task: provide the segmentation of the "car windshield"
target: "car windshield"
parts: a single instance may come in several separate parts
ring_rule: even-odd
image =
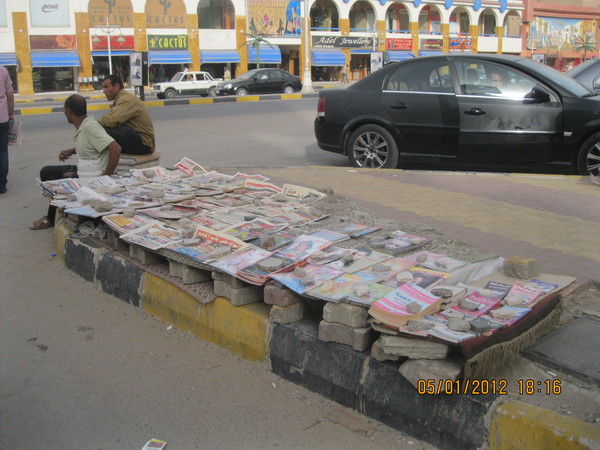
[[[519,60],[519,64],[537,72],[550,79],[554,82],[577,96],[582,97],[588,94],[589,90],[576,81],[553,68],[544,64],[528,59]]]
[[[170,81],[173,82],[179,82],[181,79],[183,75],[183,72],[177,72],[171,79]]]

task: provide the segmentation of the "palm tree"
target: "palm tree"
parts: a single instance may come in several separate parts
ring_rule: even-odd
[[[272,47],[274,46],[264,38],[269,35],[261,33],[251,34],[253,33],[242,33],[249,39],[243,43],[240,47],[250,45],[255,49],[256,53],[256,58],[257,68],[260,68],[260,47],[261,43],[265,43]]]
[[[579,35],[577,38],[576,46],[574,50],[577,52],[579,51],[583,51],[583,61],[587,60],[587,55],[588,51],[590,52],[594,52],[596,43],[592,40],[590,40],[590,36],[586,33],[585,38]]]

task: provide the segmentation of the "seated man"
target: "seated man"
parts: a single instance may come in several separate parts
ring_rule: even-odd
[[[125,91],[121,78],[116,75],[109,75],[102,81],[102,89],[108,100],[114,100],[111,110],[96,121],[105,128],[108,133],[122,148],[122,153],[135,154],[149,154],[154,152],[155,146],[154,128],[150,115],[142,101],[132,93]]]
[[[59,160],[64,161],[74,154],[83,159],[97,159],[104,175],[112,175],[117,167],[121,151],[119,144],[111,137],[106,132],[94,119],[87,117],[87,106],[85,98],[78,94],[74,94],[67,98],[64,104],[64,113],[68,122],[74,125],[76,130],[74,137],[76,147],[59,152]],[[40,180],[45,181],[77,177],[77,165],[60,165],[58,166],[44,166],[40,172]],[[48,214],[40,219],[33,222],[30,228],[36,230],[49,228],[54,226],[56,207],[49,205]]]

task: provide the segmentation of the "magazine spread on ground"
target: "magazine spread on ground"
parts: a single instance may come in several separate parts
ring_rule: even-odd
[[[157,250],[183,238],[181,229],[170,225],[154,222],[127,233],[120,235],[122,239],[131,244],[136,244],[151,250]]]
[[[353,253],[351,259],[347,260],[343,258],[332,262],[328,264],[329,266],[348,273],[353,273],[359,271],[375,264],[383,262],[391,258],[389,254],[376,251],[366,247],[357,247]]]
[[[211,261],[210,265],[232,276],[236,276],[239,271],[251,265],[272,255],[272,252],[267,251],[252,245],[250,245],[244,249],[215,261]]]
[[[351,237],[355,238],[378,231],[382,229],[382,227],[365,225],[358,223],[354,223],[352,224],[337,228],[336,231],[347,234]]]
[[[111,229],[115,231],[119,234],[121,234],[136,230],[148,224],[157,222],[151,217],[138,214],[128,218],[123,216],[122,214],[110,214],[102,217],[102,221]]]
[[[240,240],[225,233],[221,233],[212,229],[198,225],[194,237],[189,239],[185,239],[170,243],[165,248],[178,252],[201,262],[207,262],[222,258],[240,250],[247,248],[248,244]]]
[[[362,284],[367,286],[373,283],[376,280],[366,275],[361,275],[354,273],[344,273],[329,282],[325,282],[318,287],[307,292],[308,295],[327,301],[338,303],[348,296],[352,294],[357,285]]]
[[[271,278],[277,281],[292,290],[300,294],[304,294],[305,292],[323,284],[327,280],[335,278],[343,273],[335,269],[324,266],[316,265],[304,265],[292,271],[272,274]]]

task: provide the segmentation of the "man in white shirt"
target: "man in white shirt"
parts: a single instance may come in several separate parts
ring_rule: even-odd
[[[96,159],[103,175],[112,175],[117,167],[121,151],[119,144],[111,137],[107,133],[104,128],[93,119],[87,116],[87,104],[85,98],[77,94],[72,94],[64,103],[64,113],[69,123],[75,125],[76,131],[74,136],[75,144],[74,148],[64,150],[59,153],[59,160],[64,161],[75,154],[81,159]],[[77,178],[77,165],[61,165],[59,166],[44,166],[40,172],[40,181],[46,181],[67,178]],[[50,204],[47,215],[33,222],[30,228],[35,230],[49,228],[54,226],[56,208]]]

